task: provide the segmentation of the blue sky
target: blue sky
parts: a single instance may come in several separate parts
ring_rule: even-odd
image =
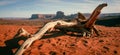
[[[58,11],[63,11],[66,15],[73,14],[78,12],[85,13],[91,13],[96,7],[97,6],[102,3],[108,3],[108,7],[104,8],[102,11],[102,13],[120,13],[120,0],[0,0],[0,17],[28,17],[28,19],[31,15],[32,14],[55,14],[57,10]]]

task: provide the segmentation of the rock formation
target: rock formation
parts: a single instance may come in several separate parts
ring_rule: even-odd
[[[60,11],[57,11],[56,13],[56,17],[55,15],[54,19],[58,19],[65,18],[64,12]]]
[[[39,14],[32,14],[31,19],[36,19],[41,18],[45,18],[43,15]]]
[[[29,19],[46,19],[44,18],[49,19],[55,17],[55,14],[32,14],[31,18]]]

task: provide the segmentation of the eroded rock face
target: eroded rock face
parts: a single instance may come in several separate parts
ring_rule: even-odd
[[[55,17],[55,14],[32,14],[31,18],[29,19],[50,19]]]
[[[45,19],[43,18],[49,19],[53,19],[51,18],[58,19],[65,18],[66,16],[65,17],[64,12],[60,11],[57,11],[56,14],[32,14],[31,18],[29,19]]]
[[[56,14],[57,15],[53,18],[57,19],[64,18],[65,17],[64,12],[60,11],[57,11]]]
[[[36,19],[41,18],[45,18],[45,16],[41,14],[32,14],[31,19]]]

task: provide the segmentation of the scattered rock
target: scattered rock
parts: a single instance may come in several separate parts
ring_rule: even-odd
[[[87,44],[85,43],[89,43],[85,40],[81,40],[83,41],[83,43]]]
[[[63,52],[63,55],[66,55],[66,52]]]
[[[70,46],[75,46],[75,44],[70,44]]]
[[[99,40],[99,42],[104,42],[104,40]]]
[[[109,48],[105,46],[102,47],[107,50],[108,52],[109,50]]]
[[[52,46],[56,46],[56,44],[51,44]]]
[[[117,54],[117,52],[118,51],[114,50],[114,54]]]
[[[49,54],[52,55],[56,55],[57,53],[53,51],[50,51]]]

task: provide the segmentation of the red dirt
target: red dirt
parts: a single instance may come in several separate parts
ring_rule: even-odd
[[[120,55],[120,27],[112,27],[98,26],[97,24],[97,28],[98,28],[101,35],[99,36],[94,35],[94,36],[86,38],[87,37],[82,37],[72,36],[64,34],[58,33],[60,32],[51,35],[47,35],[43,36],[43,38],[39,40],[36,40],[24,53],[24,55]],[[21,29],[21,27],[25,29],[29,32],[33,34],[41,27],[37,26],[26,26],[10,25],[0,25],[0,55],[10,55],[14,54],[17,49],[18,49],[18,45],[20,45],[25,41],[23,40],[16,40],[19,42],[15,42],[14,36],[17,32],[20,27]]]

